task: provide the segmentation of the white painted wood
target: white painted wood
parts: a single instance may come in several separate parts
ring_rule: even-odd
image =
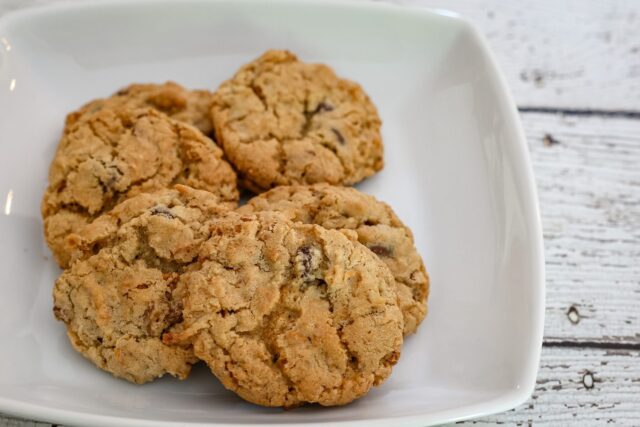
[[[640,120],[596,117],[580,117],[545,114],[521,114],[529,146],[538,188],[545,241],[547,284],[545,342],[584,341],[630,343],[640,344]]]
[[[541,367],[535,390],[531,399],[516,409],[505,413],[463,423],[468,424],[493,425],[497,424],[516,425],[555,426],[564,425],[598,426],[611,423],[615,425],[638,426],[640,421],[640,351],[620,351],[592,349],[543,348]]]
[[[513,1],[491,0],[395,0],[403,4],[439,8],[454,11],[468,18],[486,37],[507,79],[518,105],[590,109],[640,110],[640,2],[633,0],[531,0]]]

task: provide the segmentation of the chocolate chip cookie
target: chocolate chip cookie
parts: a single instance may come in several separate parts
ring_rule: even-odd
[[[140,109],[136,110],[104,108],[77,122],[63,135],[50,168],[49,183],[41,205],[46,240],[59,264],[64,268],[70,263],[66,238],[72,232],[76,231],[123,200],[143,192],[150,192],[176,184],[184,184],[214,193],[220,202],[232,206],[236,205],[238,198],[235,173],[227,162],[222,158],[223,153],[212,141],[195,128],[172,119],[152,109]]]
[[[74,348],[101,369],[132,382],[144,383],[168,373],[181,379],[187,376],[193,363],[197,361],[190,345],[174,346],[164,344],[160,336],[182,320],[182,302],[176,287],[181,274],[194,260],[202,243],[210,237],[207,220],[227,210],[217,204],[217,199],[213,194],[178,185],[176,190],[162,190],[157,193],[139,195],[118,205],[111,211],[84,228],[83,232],[74,236],[77,260],[56,282],[53,294],[55,316],[66,324],[68,336]]]
[[[294,224],[273,211],[246,216],[232,212],[213,221],[211,225],[211,238],[202,246],[197,264],[181,277],[178,287],[184,296],[183,324],[163,336],[166,344],[192,343],[197,357],[205,361],[222,383],[248,401],[262,405],[291,407],[307,403],[326,405],[345,404],[365,394],[370,388],[383,382],[398,359],[402,342],[403,319],[396,302],[393,278],[385,265],[363,246],[339,232],[314,225]]]
[[[325,183],[334,184],[353,184],[379,171],[383,166],[383,150],[380,133],[381,122],[374,106],[359,84],[339,78],[327,65],[301,63],[295,55],[287,51],[270,50],[254,61],[242,67],[233,78],[222,84],[214,95],[212,117],[217,139],[236,168],[243,184],[256,193],[279,185]]]
[[[427,308],[426,302],[429,289],[429,280],[422,260],[415,247],[412,233],[399,219],[390,206],[353,188],[340,187],[323,184],[309,186],[286,186],[278,187],[253,198],[245,205],[239,208],[239,212],[246,214],[264,211],[276,211],[285,214],[290,220],[310,224],[317,224],[328,229],[347,229],[356,231],[358,241],[375,253],[389,268],[395,279],[398,304],[404,315],[404,335],[413,333],[425,316]]]
[[[152,108],[162,112],[174,119],[195,126],[206,135],[213,135],[213,129],[210,117],[210,112],[212,97],[212,93],[205,90],[188,90],[176,83],[170,81],[163,84],[133,84],[121,89],[108,98],[94,100],[84,105],[78,110],[67,115],[65,130],[70,129],[74,124],[95,112],[105,108],[120,108],[125,107],[129,109],[146,108]]]

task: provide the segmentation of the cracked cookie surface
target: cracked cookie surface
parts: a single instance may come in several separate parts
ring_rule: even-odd
[[[109,97],[90,101],[77,110],[67,115],[65,131],[71,128],[75,123],[104,108],[127,108],[131,109],[146,108],[152,108],[161,112],[176,120],[195,126],[206,135],[212,135],[213,127],[210,118],[210,110],[213,93],[205,90],[189,90],[174,82],[170,81],[162,84],[132,84],[121,89]]]
[[[256,193],[279,185],[325,182],[333,184],[354,184],[383,168],[383,150],[380,133],[380,120],[375,107],[358,84],[338,77],[329,67],[321,64],[308,64],[301,62],[291,52],[271,50],[239,70],[233,78],[222,84],[214,94],[212,112],[212,117],[217,139],[238,171],[242,184]]]
[[[415,332],[418,326],[426,315],[429,286],[429,279],[422,260],[416,249],[411,231],[403,224],[389,205],[353,188],[333,186],[325,184],[317,184],[310,186],[281,186],[254,197],[238,209],[239,213],[249,214],[262,211],[275,211],[283,213],[289,220],[310,224],[316,224],[328,229],[347,229],[356,231],[358,241],[375,253],[388,267],[395,279],[399,306],[403,313],[405,335]]]
[[[364,247],[338,232],[313,225],[295,224],[270,211],[247,216],[232,212],[213,220],[211,227],[212,237],[202,246],[198,263],[182,276],[177,288],[183,294],[184,322],[163,337],[166,343],[192,343],[197,357],[204,360],[225,386],[247,400],[260,405],[292,407],[307,403],[317,403],[328,406],[345,404],[365,394],[370,388],[383,382],[400,356],[403,324],[402,315],[396,303],[393,278],[385,265]]]
[[[69,259],[67,236],[81,228],[123,200],[144,192],[151,192],[177,184],[183,184],[214,193],[220,202],[232,206],[236,205],[238,198],[235,172],[222,157],[223,153],[214,143],[195,128],[174,120],[152,109],[109,109],[105,108],[74,124],[62,137],[49,172],[49,185],[44,195],[41,207],[46,240],[60,266],[68,267]]]
[[[212,194],[177,185],[178,190],[164,190],[151,194],[143,194],[123,202],[85,228],[81,234],[72,236],[79,259],[56,280],[53,293],[55,317],[66,324],[68,336],[74,348],[101,369],[132,382],[144,383],[168,373],[181,379],[186,377],[196,360],[190,345],[172,346],[163,343],[160,336],[182,320],[182,302],[176,287],[181,273],[194,261],[200,246],[210,235],[207,223],[211,218],[226,211]]]

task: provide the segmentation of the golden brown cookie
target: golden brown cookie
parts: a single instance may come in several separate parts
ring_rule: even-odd
[[[86,104],[79,109],[67,115],[65,131],[69,129],[77,122],[96,112],[105,108],[126,108],[130,109],[147,108],[152,108],[166,114],[176,120],[195,126],[206,135],[212,135],[213,129],[210,117],[210,112],[212,97],[212,93],[205,90],[188,90],[176,83],[170,81],[163,84],[133,84],[121,89],[111,96],[107,98],[93,100]]]
[[[290,407],[308,403],[339,405],[349,403],[386,379],[399,357],[402,340],[403,319],[396,302],[393,278],[385,265],[363,246],[339,232],[313,225],[293,224],[276,213],[264,212],[245,217],[232,212],[213,221],[211,227],[212,237],[202,246],[198,263],[182,276],[178,287],[184,295],[184,324],[163,336],[166,343],[192,342],[196,356],[205,361],[225,386],[247,400],[260,405]]]
[[[59,264],[63,267],[68,266],[69,258],[66,238],[72,232],[76,231],[123,200],[144,192],[150,192],[176,184],[182,184],[213,192],[220,202],[229,206],[235,206],[238,198],[235,173],[227,162],[222,158],[223,153],[214,143],[195,128],[174,120],[152,109],[127,110],[106,108],[96,112],[74,124],[62,137],[49,171],[49,185],[44,195],[41,206],[46,240]]]
[[[55,316],[66,324],[69,338],[74,348],[101,369],[132,382],[144,383],[168,373],[181,379],[185,379],[196,360],[190,345],[172,346],[163,344],[160,336],[182,320],[182,302],[176,288],[180,275],[194,260],[202,243],[210,236],[207,220],[227,210],[217,204],[217,198],[210,193],[178,185],[178,190],[164,190],[151,194],[143,194],[123,202],[85,228],[81,234],[73,236],[78,260],[56,280],[53,295]]]
[[[239,208],[238,212],[248,214],[263,211],[275,211],[283,213],[292,221],[319,225],[328,229],[347,229],[356,231],[358,241],[375,253],[388,267],[395,279],[398,304],[403,313],[405,335],[413,333],[426,315],[429,286],[429,279],[422,260],[415,247],[412,233],[399,219],[390,206],[353,188],[333,186],[325,184],[317,184],[310,186],[286,186],[278,187],[253,198],[245,205]]]
[[[318,183],[353,184],[371,175],[383,168],[383,150],[380,133],[380,121],[375,107],[360,86],[353,82],[339,78],[329,67],[319,64],[305,64],[289,51],[270,50],[254,61],[242,67],[233,78],[222,84],[214,95],[212,117],[217,139],[236,168],[243,184],[253,191],[258,192],[280,185]]]

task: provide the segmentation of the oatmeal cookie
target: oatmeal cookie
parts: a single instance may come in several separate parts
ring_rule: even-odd
[[[380,133],[381,122],[374,106],[359,84],[339,78],[327,65],[302,63],[289,51],[270,50],[254,61],[242,67],[233,78],[222,84],[213,96],[212,118],[217,139],[236,168],[243,184],[252,191],[258,192],[280,185],[326,182],[333,184],[353,184],[379,171],[383,166],[383,150]]]
[[[78,230],[123,200],[144,192],[151,192],[177,184],[183,184],[214,193],[220,202],[232,206],[236,205],[238,198],[235,173],[227,162],[222,158],[223,153],[214,143],[195,128],[174,120],[152,109],[103,109],[74,124],[62,138],[49,171],[49,185],[44,195],[41,207],[46,240],[60,266],[68,267],[69,257],[66,238],[70,233]]]
[[[78,260],[56,281],[53,293],[55,317],[66,324],[68,336],[74,348],[101,369],[132,382],[144,383],[168,373],[181,379],[186,377],[196,359],[190,345],[174,346],[164,344],[160,336],[182,320],[182,302],[176,287],[181,273],[194,261],[200,246],[210,235],[207,220],[227,210],[217,204],[217,199],[210,193],[178,185],[176,190],[164,190],[151,194],[143,194],[125,201],[86,227],[81,235],[73,235]]]
[[[310,186],[287,186],[277,187],[252,199],[245,205],[238,209],[239,213],[249,214],[262,211],[274,211],[281,212],[292,221],[319,225],[328,229],[348,229],[356,232],[358,241],[375,253],[388,267],[394,277],[399,306],[403,313],[405,335],[415,332],[420,323],[426,315],[429,286],[429,279],[422,260],[416,249],[411,231],[400,220],[389,205],[378,200],[353,188],[341,187],[324,184],[317,184]]]
[[[195,126],[206,135],[213,135],[213,129],[210,117],[210,112],[212,97],[212,93],[205,90],[188,90],[176,83],[170,81],[163,84],[133,84],[121,89],[111,96],[107,98],[93,100],[84,105],[79,109],[67,115],[66,121],[65,132],[72,128],[75,123],[104,108],[120,108],[124,107],[129,109],[150,108],[160,111],[174,119]]]
[[[365,394],[370,388],[383,382],[389,375],[400,354],[403,325],[402,315],[397,305],[393,279],[387,267],[363,246],[339,232],[314,225],[294,224],[273,211],[246,216],[232,212],[212,222],[211,237],[201,248],[199,259],[181,278],[178,287],[183,295],[183,323],[163,336],[166,344],[192,343],[197,357],[204,360],[225,386],[247,400],[260,405],[291,407],[307,403],[317,403],[325,406],[346,404]]]

